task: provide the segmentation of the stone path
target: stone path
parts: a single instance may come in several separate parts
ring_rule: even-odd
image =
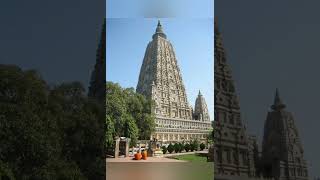
[[[186,180],[194,180],[198,178],[190,176],[199,172],[196,168],[201,168],[200,166],[194,167],[194,165],[186,161],[182,161],[173,159],[163,158],[150,157],[146,160],[131,160],[131,158],[127,158],[107,159],[106,168],[106,176],[107,180],[172,180],[170,179],[177,180],[181,179]]]
[[[186,161],[179,160],[173,159],[171,159],[163,157],[148,157],[147,160],[133,160],[133,158],[131,157],[127,157],[125,158],[107,158],[107,163],[115,163],[120,162],[118,163],[125,162],[131,162],[135,163],[135,162],[139,163],[148,162],[188,162]]]

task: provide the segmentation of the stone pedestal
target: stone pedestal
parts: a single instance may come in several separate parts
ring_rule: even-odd
[[[117,158],[119,157],[119,150],[120,138],[117,138],[115,141],[115,146],[114,157]]]
[[[118,155],[124,155],[125,157],[129,157],[129,150],[130,140],[131,142],[130,138],[116,138],[115,141],[115,146],[114,157],[117,158],[120,156]]]
[[[126,138],[125,140],[126,142],[125,155],[125,157],[129,157],[129,148],[131,140],[130,138]]]

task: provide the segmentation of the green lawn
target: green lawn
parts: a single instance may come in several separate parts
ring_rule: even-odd
[[[186,165],[186,167],[188,167],[186,171],[184,171],[184,180],[192,180],[196,179],[201,180],[212,180],[214,176],[213,167],[213,162],[207,162],[207,158],[194,154],[189,154],[185,155],[180,155],[171,157],[171,158],[187,161],[192,163]]]
[[[181,155],[172,157],[175,159],[182,160],[183,160],[191,162],[207,162],[207,158],[206,157],[202,157],[195,154],[189,154],[185,155]]]

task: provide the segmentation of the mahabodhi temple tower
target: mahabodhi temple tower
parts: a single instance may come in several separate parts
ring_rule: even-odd
[[[230,68],[226,61],[225,51],[222,42],[222,38],[215,22],[215,35],[214,39],[215,43],[215,47],[214,77],[215,85],[214,89],[215,93],[214,108],[215,119],[214,124],[214,155],[215,179],[224,178],[227,176],[245,177],[247,178],[255,176],[254,158],[253,154],[254,150],[254,137],[247,136],[246,129],[241,118],[240,107]]]
[[[199,91],[199,94],[195,104],[196,112],[193,112],[193,108],[189,105],[185,88],[180,70],[173,47],[163,30],[159,20],[155,33],[152,35],[152,41],[148,44],[140,71],[140,73],[136,91],[141,94],[155,101],[153,109],[156,116],[156,130],[151,139],[157,139],[161,141],[179,141],[197,139],[201,141],[205,141],[212,130],[211,123],[206,103],[204,98]]]
[[[271,111],[267,115],[264,128],[265,129],[263,138],[262,149],[262,156],[261,161],[263,165],[262,168],[262,173],[267,177],[278,177],[279,180],[289,180],[293,179],[306,180],[308,179],[308,170],[306,162],[304,158],[304,151],[302,145],[300,141],[298,130],[295,125],[293,115],[289,112],[285,110],[285,105],[282,101],[279,94],[277,89],[275,95],[274,103],[271,107]]]
[[[215,21],[215,38],[214,36],[215,60],[214,69],[215,93],[214,114],[215,112],[214,131],[214,156],[213,158],[215,170],[214,178],[220,180],[250,180],[257,179],[264,180],[268,179],[279,180],[308,180],[308,171],[307,164],[304,158],[304,151],[299,136],[297,127],[295,125],[293,115],[289,112],[285,110],[286,105],[281,102],[278,90],[276,90],[274,103],[271,107],[271,111],[267,113],[264,129],[264,133],[261,152],[260,153],[256,138],[247,134],[246,129],[241,119],[240,107],[236,92],[232,75],[229,65],[227,64],[225,51],[222,42],[222,38]]]
[[[104,103],[105,103],[106,91],[106,80],[105,76],[106,72],[106,19],[104,19],[99,44],[97,49],[96,58],[96,63],[91,75],[91,80],[90,82],[88,96],[92,98],[94,98]]]

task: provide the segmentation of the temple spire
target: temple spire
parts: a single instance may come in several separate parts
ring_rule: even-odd
[[[156,33],[163,33],[162,25],[161,24],[159,19],[158,21],[157,28],[156,29]]]
[[[285,104],[283,104],[279,94],[279,91],[277,87],[276,89],[274,101],[274,103],[271,107],[272,109],[277,110],[281,110],[281,109],[285,108]]]
[[[153,36],[154,39],[156,36],[160,36],[166,39],[166,36],[164,32],[163,31],[162,26],[160,22],[160,20],[158,20],[158,22],[156,30],[154,35]]]
[[[96,63],[91,75],[91,80],[90,82],[88,96],[96,99],[102,102],[103,103],[105,103],[104,98],[105,100],[105,95],[106,89],[105,91],[106,85],[105,86],[106,82],[105,76],[106,72],[106,65],[105,60],[106,62],[106,55],[105,57],[106,51],[106,19],[104,18],[103,24],[100,37],[100,41],[98,47],[96,57]]]
[[[205,121],[210,121],[209,113],[208,110],[207,105],[205,99],[201,93],[200,89],[199,92],[197,99],[196,97],[196,99],[195,106],[194,117],[196,120]]]

